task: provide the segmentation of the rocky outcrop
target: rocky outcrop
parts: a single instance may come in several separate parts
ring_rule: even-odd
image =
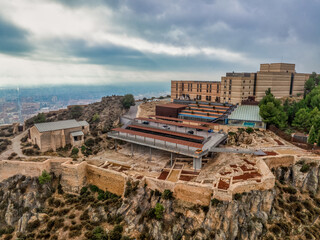
[[[21,175],[16,175],[0,183],[0,222],[4,225],[17,226],[17,231],[21,232],[25,231],[28,222],[30,218],[34,216],[38,219],[39,212],[44,206],[45,201],[51,194],[51,188],[48,184],[40,185],[37,178],[26,177]]]
[[[28,232],[27,227],[29,223],[39,222],[40,224],[57,213],[67,210],[78,215],[82,224],[92,224],[96,226],[102,223],[116,224],[121,223],[123,227],[123,234],[134,238],[162,240],[167,239],[200,239],[231,240],[242,239],[247,240],[268,239],[299,239],[302,235],[307,237],[314,236],[316,240],[320,234],[314,224],[320,211],[320,200],[317,196],[319,185],[319,167],[318,163],[307,161],[288,167],[281,167],[273,170],[278,181],[274,189],[263,191],[254,191],[233,195],[234,200],[230,202],[213,199],[208,206],[195,205],[171,198],[170,191],[165,194],[147,188],[142,182],[128,185],[123,199],[112,194],[98,190],[96,186],[92,186],[79,195],[61,194],[56,193],[44,204],[45,200],[51,195],[51,186],[39,185],[36,178],[26,178],[22,176],[15,176],[1,183],[0,187],[1,191],[0,196],[1,203],[0,208],[0,221],[8,225],[13,225],[20,232]],[[62,208],[56,209],[55,203],[57,198],[66,205]],[[46,230],[46,225],[40,225],[39,232]],[[62,231],[56,235],[63,238],[64,231]],[[40,211],[43,207],[45,211]],[[299,238],[289,238],[294,236]]]

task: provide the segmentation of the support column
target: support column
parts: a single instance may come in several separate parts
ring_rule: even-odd
[[[201,169],[202,165],[202,157],[198,158],[193,158],[193,165],[194,171],[199,170]]]
[[[152,149],[150,147],[150,157],[149,159],[151,162],[152,158]]]
[[[133,144],[131,142],[131,157],[133,157],[134,156],[133,151]]]
[[[171,168],[173,165],[173,153],[171,151],[171,160],[170,158],[171,162]]]

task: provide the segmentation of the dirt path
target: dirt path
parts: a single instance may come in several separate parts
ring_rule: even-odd
[[[27,133],[27,131],[24,132],[18,135],[11,140],[12,142],[12,143],[9,147],[8,145],[8,149],[0,155],[0,160],[7,160],[10,155],[10,154],[14,152],[18,154],[16,155],[19,157],[26,157],[22,152],[20,144],[22,142],[20,141]]]

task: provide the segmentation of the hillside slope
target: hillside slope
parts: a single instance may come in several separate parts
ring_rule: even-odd
[[[318,196],[320,172],[319,164],[305,161],[290,167],[284,167],[273,170],[277,178],[277,183],[274,189],[267,191],[252,191],[248,193],[234,195],[234,200],[230,202],[222,202],[214,199],[209,206],[202,206],[187,204],[172,198],[171,194],[168,190],[163,193],[151,190],[146,187],[133,182],[128,182],[124,199],[93,186],[83,188],[79,196],[63,193],[59,188],[57,177],[53,182],[41,185],[37,178],[26,178],[22,176],[16,176],[5,181],[0,184],[0,221],[1,225],[0,234],[4,238],[8,239],[12,236],[18,236],[22,239],[108,239],[122,239],[128,239],[132,237],[140,239],[196,239],[314,239],[320,239],[320,224],[318,218],[320,211],[320,200]]]

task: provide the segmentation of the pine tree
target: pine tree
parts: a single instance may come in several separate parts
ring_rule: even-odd
[[[314,126],[312,124],[312,126],[309,133],[308,142],[310,144],[314,144],[316,140],[317,136]]]

